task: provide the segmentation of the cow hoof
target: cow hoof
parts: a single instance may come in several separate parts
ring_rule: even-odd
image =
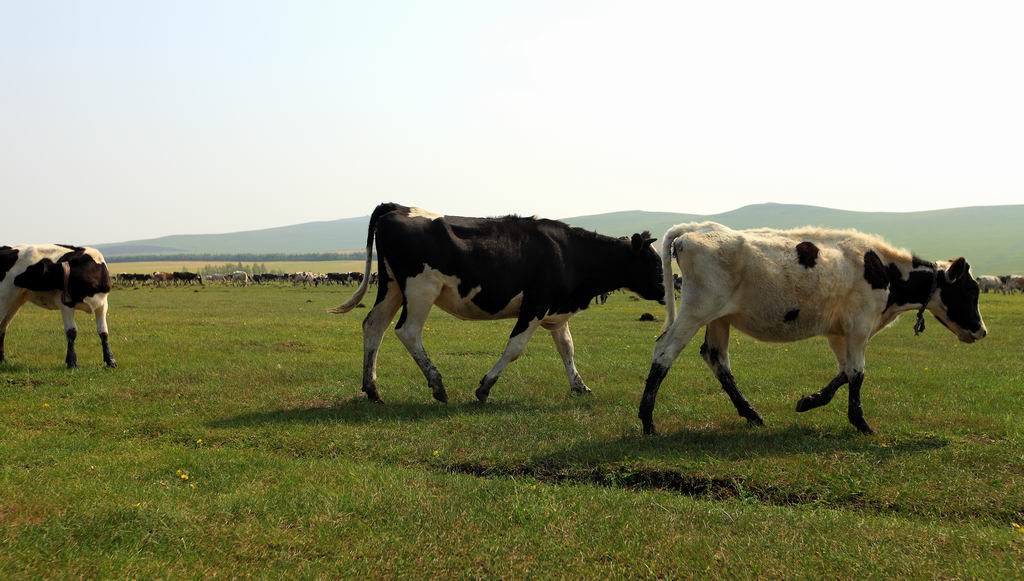
[[[796,412],[801,413],[826,405],[831,402],[831,397],[827,398],[819,393],[812,394],[803,397],[796,403]]]
[[[643,428],[643,436],[652,436],[657,435],[657,431],[654,422],[650,423],[644,423]]]
[[[106,361],[105,360],[106,367],[112,369],[113,369],[117,367],[117,363],[115,359],[110,359]]]
[[[433,392],[434,399],[442,403],[447,404],[448,402],[448,398],[446,392],[443,390]]]
[[[366,393],[368,400],[374,403],[380,404],[384,403],[376,389],[363,389],[364,393]]]
[[[592,394],[592,390],[585,386],[581,388],[572,388],[571,393],[577,396],[587,396]]]
[[[66,361],[66,365],[67,369],[75,369],[78,367],[77,362],[78,361],[73,359],[69,359],[67,360]]]
[[[489,381],[486,376],[480,380],[480,384],[475,393],[477,398],[480,403],[485,403],[489,396],[489,391],[496,381],[494,380]]]
[[[866,435],[875,435],[875,430],[869,425],[865,421],[860,424],[855,426],[860,433]]]
[[[871,426],[861,417],[852,417],[848,419],[852,425],[861,433],[867,435],[872,435],[876,433]]]
[[[765,424],[763,420],[759,415],[754,415],[756,416],[746,418],[748,426],[755,427],[761,427]]]

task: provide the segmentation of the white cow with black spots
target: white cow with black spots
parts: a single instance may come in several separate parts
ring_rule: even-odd
[[[728,340],[732,326],[755,338],[772,342],[788,342],[825,335],[838,363],[838,374],[825,388],[798,401],[798,413],[827,404],[842,385],[849,383],[848,419],[860,432],[873,432],[863,417],[859,392],[864,379],[865,349],[870,338],[906,311],[918,310],[918,331],[923,330],[923,310],[927,310],[964,342],[971,343],[988,334],[978,308],[978,287],[964,258],[935,263],[924,261],[873,236],[850,230],[828,230],[819,228],[734,230],[714,222],[680,224],[669,229],[662,240],[662,259],[666,287],[671,283],[671,262],[674,257],[682,276],[680,308],[676,314],[673,294],[668,292],[666,328],[657,341],[639,412],[645,433],[654,433],[653,411],[658,390],[674,360],[701,327],[706,327],[701,354],[740,413],[750,424],[761,425],[763,420],[736,387],[729,363]]]

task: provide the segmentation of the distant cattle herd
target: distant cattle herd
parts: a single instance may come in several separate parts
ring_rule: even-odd
[[[178,286],[201,285],[208,283],[217,283],[236,286],[261,285],[275,283],[308,286],[332,285],[349,286],[358,286],[363,282],[364,274],[360,272],[349,272],[345,273],[333,272],[324,273],[310,272],[249,274],[241,269],[233,272],[202,275],[197,273],[185,272],[125,273],[113,275],[114,283],[121,287],[150,285],[155,286]],[[1024,275],[1009,274],[1005,275],[983,275],[976,278],[982,292],[986,294],[992,292],[1002,294],[1024,293]],[[682,278],[677,274],[673,274],[673,285],[677,294],[681,291]],[[595,304],[603,304],[607,301],[608,293],[603,293],[595,298]],[[378,273],[371,273],[369,285],[378,285]]]
[[[242,270],[227,273],[217,273],[204,275],[188,272],[121,273],[113,276],[114,282],[120,286],[139,286],[143,285],[162,286],[178,286],[201,285],[208,283],[230,284],[244,286],[255,284],[259,285],[277,283],[307,286],[333,285],[350,286],[360,285],[364,279],[364,274],[360,272],[339,273],[335,272],[324,273],[308,272],[299,272],[288,274],[265,273],[261,274],[250,274]],[[376,286],[378,275],[371,272],[369,284]]]
[[[1024,276],[1018,275],[1002,275],[998,276],[984,275],[977,278],[980,287],[983,293],[996,292],[1003,294],[1011,294],[1015,292],[1024,292]]]

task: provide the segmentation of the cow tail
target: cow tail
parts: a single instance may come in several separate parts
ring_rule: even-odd
[[[664,328],[662,330],[662,334],[673,324],[676,314],[674,302],[676,297],[674,295],[675,291],[674,280],[672,267],[675,241],[685,231],[677,227],[672,227],[666,233],[662,242],[662,253],[663,282],[665,289],[665,301],[666,315]]]
[[[368,229],[366,252],[366,259],[363,279],[360,285],[354,294],[347,302],[335,308],[329,310],[330,313],[337,314],[343,314],[352,310],[363,298],[368,288],[370,281],[376,223],[381,216],[398,208],[396,204],[380,204],[375,208],[370,217]]]

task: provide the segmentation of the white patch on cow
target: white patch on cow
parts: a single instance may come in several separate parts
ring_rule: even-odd
[[[48,310],[55,310],[61,307],[60,299],[61,297],[61,291],[38,292],[36,291],[27,291],[26,296],[28,302]]]
[[[100,263],[105,263],[105,259],[101,253],[97,250],[93,248],[85,247],[84,254],[91,257],[95,262]]]
[[[460,278],[453,275],[447,275],[424,263],[424,271],[418,275],[409,278],[406,283],[406,294],[422,288],[434,289],[438,287],[437,296],[432,299],[432,303],[451,315],[463,320],[491,320],[513,318],[518,315],[523,296],[521,292],[516,295],[497,313],[488,313],[475,304],[472,299],[478,295],[483,290],[481,286],[474,287],[465,297],[459,293]]]
[[[413,218],[425,218],[431,220],[433,220],[444,217],[440,214],[419,208],[411,207],[409,210],[408,217]]]

